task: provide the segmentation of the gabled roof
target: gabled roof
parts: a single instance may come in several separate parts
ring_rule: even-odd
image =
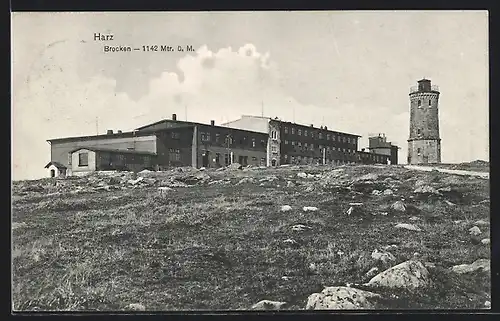
[[[66,169],[67,167],[60,163],[58,162],[52,161],[48,163],[44,168],[48,168],[52,165],[53,165],[59,169]]]
[[[82,149],[85,149],[90,150],[96,152],[100,151],[103,152],[107,152],[121,154],[129,154],[144,155],[157,156],[157,154],[152,152],[141,151],[133,150],[125,150],[110,148],[101,147],[89,146],[82,146],[70,151],[69,153],[73,153]]]

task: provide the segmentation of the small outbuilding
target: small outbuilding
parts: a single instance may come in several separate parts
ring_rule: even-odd
[[[67,173],[67,167],[60,163],[59,162],[51,161],[45,167],[49,172],[49,177],[65,177]]]

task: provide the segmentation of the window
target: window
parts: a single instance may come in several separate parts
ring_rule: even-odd
[[[276,139],[277,137],[277,132],[273,130],[271,133],[271,137],[272,139]]]
[[[304,143],[304,146],[307,150],[308,144],[308,143]]]
[[[276,146],[274,144],[273,146],[272,144],[271,149],[272,152],[276,152],[277,150]]]
[[[70,153],[68,153],[68,165],[72,165],[72,154]]]
[[[257,161],[257,157],[252,157],[252,161],[256,162]]]
[[[285,140],[285,145],[288,145],[288,140]]]
[[[78,166],[82,167],[87,166],[88,166],[88,153],[84,152],[86,153],[79,153],[79,161]]]
[[[293,126],[291,129],[291,134],[295,134],[295,129]]]
[[[330,134],[327,134],[326,137],[327,140],[330,140]]]
[[[216,133],[215,136],[215,140],[217,143],[220,142],[220,133]]]
[[[172,161],[180,161],[180,150],[178,149],[174,149],[170,148],[169,151],[169,160]]]
[[[418,107],[420,107],[422,102],[420,101],[422,100],[418,100],[417,105],[418,103]]]
[[[232,145],[233,141],[231,136],[227,135],[229,136],[226,136],[225,140],[225,144],[228,146]]]
[[[417,148],[417,152],[420,156],[421,150],[421,148]]]
[[[429,106],[431,106],[432,101],[430,99],[429,102]]]
[[[324,146],[320,145],[317,147],[321,150],[324,148],[322,147]]]
[[[176,132],[172,132],[171,135],[172,139],[179,139],[180,137],[180,133]]]
[[[299,148],[302,146],[301,142],[298,142],[297,144]]]
[[[266,163],[266,158],[261,158],[261,165],[265,165]]]
[[[211,141],[211,135],[209,131],[206,135],[206,141]]]
[[[220,153],[216,153],[215,161],[218,166],[220,163]]]
[[[300,129],[299,128],[297,132],[300,137],[302,134],[302,130]]]
[[[417,134],[420,135],[421,134],[421,130],[419,127],[417,130]]]
[[[224,154],[224,159],[225,165],[229,165],[229,155],[228,154]]]
[[[295,141],[291,141],[291,145],[294,146],[295,146]]]
[[[319,139],[323,139],[323,134],[320,132],[318,135]]]
[[[315,132],[311,131],[310,137],[311,136],[313,139],[315,136]]]
[[[330,146],[328,146],[326,147],[327,151],[330,151]]]
[[[307,130],[304,130],[304,136],[308,137],[307,136]]]
[[[344,154],[346,151],[346,149],[344,147],[343,150]]]
[[[254,138],[252,138],[252,147],[256,147],[256,139]]]
[[[332,135],[332,140],[335,141],[336,141],[335,135]]]
[[[343,141],[345,144],[347,140],[345,136],[343,137]]]
[[[314,144],[311,144],[310,146],[310,150],[313,151],[314,149]]]
[[[288,127],[284,127],[284,133],[288,133]]]
[[[262,147],[266,146],[266,141],[265,140],[261,140],[260,144],[261,144]]]

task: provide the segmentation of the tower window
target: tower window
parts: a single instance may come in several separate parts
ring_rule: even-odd
[[[422,100],[418,100],[418,106],[420,107],[422,102],[420,101]]]
[[[429,100],[429,106],[431,106],[431,100]]]
[[[421,149],[419,148],[417,148],[417,153],[420,154],[421,153]]]
[[[417,130],[417,134],[420,135],[421,134],[421,130],[419,127]]]

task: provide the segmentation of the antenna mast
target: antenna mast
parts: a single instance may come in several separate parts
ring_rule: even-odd
[[[188,120],[187,115],[187,105],[185,105],[185,120],[187,121]]]
[[[264,117],[264,104],[262,99],[261,104],[261,116]]]
[[[99,135],[98,124],[98,116],[96,116],[96,135]]]

